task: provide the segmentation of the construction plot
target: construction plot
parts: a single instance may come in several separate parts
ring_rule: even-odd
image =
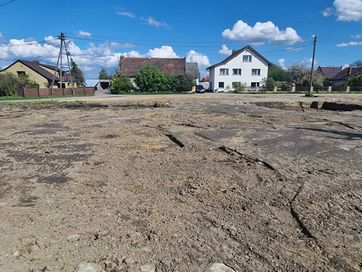
[[[328,104],[322,99],[311,101],[296,97],[267,97],[247,98],[231,95],[201,96],[142,97],[108,102],[44,104],[0,105],[0,271],[312,271],[360,271],[362,267],[362,124],[361,98],[352,99]]]

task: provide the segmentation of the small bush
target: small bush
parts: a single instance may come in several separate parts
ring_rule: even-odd
[[[242,82],[237,82],[233,84],[234,93],[244,93],[246,90],[246,85],[241,83]]]
[[[117,77],[112,80],[111,88],[110,90],[112,94],[122,94],[129,93],[133,92],[134,87],[129,77]]]
[[[265,80],[265,84],[264,86],[265,90],[269,91],[273,91],[275,86],[277,86],[276,83],[273,78],[269,78]]]

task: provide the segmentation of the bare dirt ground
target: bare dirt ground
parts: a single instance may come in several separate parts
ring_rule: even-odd
[[[0,271],[278,271],[362,271],[362,123],[362,96],[335,97],[307,99],[296,96],[263,96],[207,95],[203,96],[183,96],[137,97],[103,100],[89,99],[87,103],[66,103],[45,105],[1,104],[0,111]],[[340,108],[352,111],[333,111],[335,104],[323,104],[323,101],[340,101],[355,107],[345,105]],[[224,268],[209,268],[214,263],[222,263]]]

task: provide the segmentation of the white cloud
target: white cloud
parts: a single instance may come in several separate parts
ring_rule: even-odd
[[[299,52],[303,50],[303,48],[299,47],[287,47],[286,50],[294,52]]]
[[[250,26],[246,23],[239,19],[234,25],[232,29],[227,29],[223,31],[222,36],[227,39],[231,40],[261,44],[266,43],[271,43],[288,44],[293,45],[303,40],[294,29],[288,26],[285,30],[280,30],[274,23],[270,21],[262,23],[263,22],[257,22],[254,26]]]
[[[117,12],[118,15],[131,18],[135,18],[136,16],[136,15],[130,12],[124,11],[122,12]]]
[[[146,23],[145,24],[155,27],[159,28],[162,27],[166,28],[170,28],[168,24],[164,22],[159,21],[154,18],[150,16],[146,18],[141,18],[142,21]]]
[[[89,32],[80,30],[81,31],[79,31],[75,34],[79,37],[84,38],[91,38],[92,34]]]
[[[310,58],[306,58],[304,59],[299,63],[307,67],[311,67],[312,65],[312,60],[314,59]],[[318,60],[316,59],[315,58],[314,65],[316,66],[318,64]]]
[[[0,31],[0,43],[1,43],[4,37],[2,33]]]
[[[199,66],[203,67],[207,67],[210,66],[210,62],[208,57],[207,56],[193,50],[191,50],[187,53],[186,57],[186,61],[189,62],[195,62],[199,64]]]
[[[361,39],[362,37],[362,35],[358,34],[356,35],[351,35],[351,38],[356,39]]]
[[[283,58],[282,58],[278,60],[279,65],[283,68],[282,69],[286,70],[287,69],[286,66],[286,60]]]
[[[219,50],[219,54],[226,55],[230,55],[232,54],[232,50],[228,48],[225,44],[223,44],[221,49]]]
[[[358,41],[353,41],[346,43],[347,42],[340,43],[335,46],[339,47],[343,47],[358,46],[362,46],[362,42]]]
[[[335,13],[338,21],[345,21],[347,22],[352,21],[359,22],[357,21],[362,21],[362,1],[360,0],[334,0],[333,4],[335,8],[330,8],[330,7],[325,9],[326,12],[322,12],[324,16],[329,16]]]
[[[178,58],[177,54],[176,54],[171,46],[164,45],[164,46],[159,47],[161,48],[150,49],[146,55],[147,57],[156,58]]]
[[[132,58],[139,58],[143,57],[138,51],[132,50],[132,51],[124,53],[122,53],[122,56]]]
[[[327,8],[325,8],[322,13],[324,17],[328,17],[334,14],[334,9],[329,7]]]

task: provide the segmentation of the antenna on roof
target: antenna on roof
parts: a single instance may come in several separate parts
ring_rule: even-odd
[[[57,73],[59,70],[59,79],[60,87],[61,91],[63,88],[63,57],[64,53],[65,53],[67,60],[69,74],[71,85],[72,93],[74,96],[73,83],[72,75],[71,73],[70,54],[68,50],[68,46],[70,42],[66,40],[67,37],[65,36],[63,32],[57,37],[60,41],[60,49],[57,61],[57,63],[51,86],[51,90],[53,90],[54,85],[56,78]],[[63,50],[64,48],[64,52],[63,54]]]

